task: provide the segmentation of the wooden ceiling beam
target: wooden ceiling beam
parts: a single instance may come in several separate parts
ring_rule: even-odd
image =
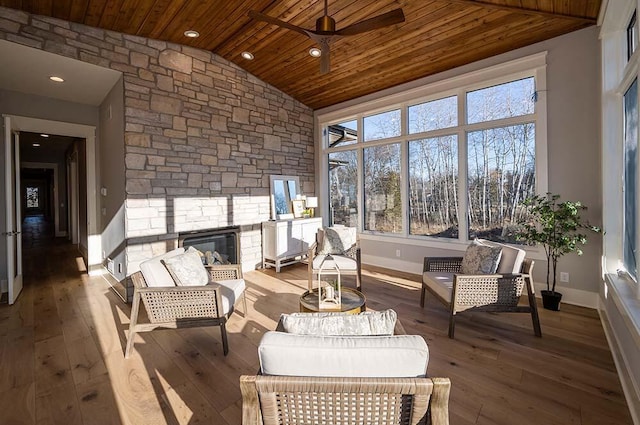
[[[597,19],[595,18],[563,14],[527,8],[515,6],[497,4],[479,0],[438,0],[451,4],[457,4],[480,7],[490,9],[508,11],[527,15],[544,16],[542,17],[572,20],[578,22],[592,24],[597,24]]]

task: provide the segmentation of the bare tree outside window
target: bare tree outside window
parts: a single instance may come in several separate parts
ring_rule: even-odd
[[[402,233],[402,212],[400,178],[400,143],[364,148],[364,183],[365,217],[364,226],[365,230],[393,233]]]
[[[363,121],[364,133],[364,142],[400,136],[401,134],[401,113],[399,109],[365,117]]]
[[[409,126],[409,134],[413,134],[446,128],[450,128],[458,125],[457,102],[457,96],[453,96],[411,106],[408,108]]]
[[[329,154],[329,176],[330,210],[330,224],[340,224],[351,227],[357,227],[358,223],[357,184],[357,172],[358,174],[357,153],[354,149],[349,151],[335,152]]]
[[[458,159],[457,136],[452,135],[443,137],[412,141],[409,144],[410,234],[452,238],[458,238]]]
[[[36,187],[27,187],[26,190],[26,207],[29,208],[38,208],[39,206],[39,189]]]
[[[524,210],[520,205],[523,200],[535,194],[535,124],[519,125],[472,132],[468,133],[468,200],[469,238],[479,237],[496,241],[518,243],[515,236],[517,223],[523,219]]]
[[[467,92],[467,123],[472,124],[505,118],[521,116],[534,113],[535,109],[535,82],[533,77],[531,77],[473,91]]]

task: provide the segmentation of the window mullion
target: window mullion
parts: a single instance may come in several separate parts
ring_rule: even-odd
[[[467,133],[465,129],[467,121],[467,113],[466,92],[462,89],[458,91],[458,171],[458,203],[459,207],[458,216],[458,239],[463,242],[467,241],[468,237],[468,197],[467,142]]]
[[[357,126],[358,130],[357,141],[357,162],[358,166],[357,179],[357,200],[358,222],[358,232],[363,232],[365,226],[364,225],[365,214],[364,207],[364,164],[363,141],[364,137],[363,126],[363,116],[359,115],[357,118]]]
[[[402,141],[400,142],[401,152],[400,170],[401,176],[400,186],[401,194],[401,211],[403,236],[407,237],[410,233],[409,228],[410,222],[409,215],[410,211],[409,204],[410,200],[409,187],[409,166],[407,134],[408,134],[408,118],[407,105],[402,105],[401,110],[401,129]]]

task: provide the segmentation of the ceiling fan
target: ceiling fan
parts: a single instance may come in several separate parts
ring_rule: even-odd
[[[323,74],[328,73],[330,69],[330,43],[344,36],[354,35],[374,30],[388,26],[404,22],[405,18],[401,8],[352,24],[339,30],[336,30],[336,22],[332,17],[328,15],[328,0],[324,0],[324,15],[316,20],[316,30],[310,30],[300,27],[256,11],[249,11],[248,15],[253,19],[262,21],[303,34],[319,44],[321,51],[321,61],[320,72]]]

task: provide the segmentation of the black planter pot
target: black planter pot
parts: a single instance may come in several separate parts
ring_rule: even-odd
[[[547,290],[541,290],[541,294],[543,302],[543,307],[548,310],[559,311],[560,303],[561,302],[562,294],[558,292],[555,292]]]

